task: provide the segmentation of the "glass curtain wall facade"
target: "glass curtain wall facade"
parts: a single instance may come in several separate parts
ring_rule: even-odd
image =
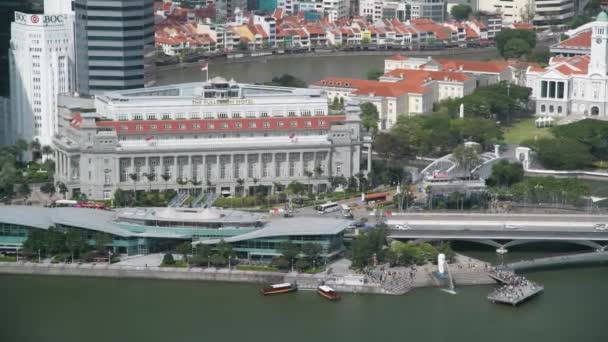
[[[152,85],[155,79],[154,64],[154,21],[153,6],[154,0],[74,0],[74,8],[76,17],[75,34],[77,73],[77,88],[80,93],[93,95],[105,91],[131,89]]]

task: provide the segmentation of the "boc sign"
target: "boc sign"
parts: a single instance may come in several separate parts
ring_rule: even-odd
[[[64,21],[64,15],[46,15],[28,14],[20,12],[15,12],[15,22],[21,24],[28,25],[41,26],[45,26],[62,25]]]

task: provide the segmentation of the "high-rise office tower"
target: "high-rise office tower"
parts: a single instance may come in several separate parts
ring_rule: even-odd
[[[59,94],[73,91],[74,80],[73,17],[72,13],[52,14],[28,14],[20,12],[15,12],[14,21],[11,26],[11,37],[9,53],[10,99],[11,110],[6,125],[12,127],[4,141],[13,143],[20,138],[30,141],[36,139],[43,145],[50,145],[53,136],[56,132],[58,124],[57,112],[57,98]]]
[[[155,79],[154,60],[154,27],[153,0],[74,0],[74,8],[76,16],[76,64],[77,90],[83,94],[97,94],[105,91],[138,88],[154,84]]]

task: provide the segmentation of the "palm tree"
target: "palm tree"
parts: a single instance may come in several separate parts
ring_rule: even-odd
[[[241,189],[242,192],[240,197],[243,197],[244,194],[242,193],[245,191],[242,191],[244,183],[245,182],[244,179],[240,178],[239,177],[236,181],[237,185],[238,185],[239,189]]]
[[[253,193],[254,199],[254,203],[257,207],[257,184],[259,181],[260,180],[254,177],[252,180],[253,184],[254,182]]]
[[[322,175],[324,173],[323,168],[319,165],[317,165],[314,169],[314,175],[317,180],[316,189],[316,194],[318,198],[319,190],[319,184],[318,180]]]
[[[161,173],[161,177],[165,183],[165,191],[167,191],[168,187],[168,182],[171,178],[171,176],[166,170],[162,175]]]
[[[313,172],[309,171],[310,170],[306,170],[305,169],[304,174],[308,179],[309,180],[308,183],[307,189],[310,194],[310,192],[311,180],[313,176]]]
[[[41,151],[41,146],[40,142],[36,139],[35,139],[29,144],[29,148],[32,152],[32,155],[35,160],[35,155],[39,155],[40,149]]]
[[[53,151],[52,147],[48,145],[44,145],[42,148],[42,153],[45,157],[45,160],[49,158],[47,157],[53,153]]]
[[[134,189],[133,200],[135,204],[137,194],[136,191],[136,184],[139,179],[139,177],[138,173],[130,173],[129,175],[130,179],[133,181],[134,187]]]
[[[150,172],[151,173],[145,173],[143,174],[146,178],[148,181],[148,190],[150,193],[151,189],[151,183],[155,180],[156,176],[154,173]]]
[[[64,183],[59,181],[59,182],[56,183],[56,185],[58,189],[59,193],[61,193],[64,199],[66,198],[66,193],[68,192],[68,188],[67,187]]]

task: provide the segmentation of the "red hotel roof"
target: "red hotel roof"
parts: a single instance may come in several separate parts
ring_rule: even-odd
[[[582,49],[586,48],[590,48],[591,44],[591,30],[587,30],[589,31],[584,31],[576,35],[557,44],[557,47],[578,48]]]
[[[213,132],[248,131],[295,131],[317,129],[329,129],[331,123],[340,122],[345,121],[345,116],[332,116],[292,117],[246,118],[238,119],[215,119],[171,120],[101,121],[96,122],[97,127],[114,128],[118,134],[147,134]]]

